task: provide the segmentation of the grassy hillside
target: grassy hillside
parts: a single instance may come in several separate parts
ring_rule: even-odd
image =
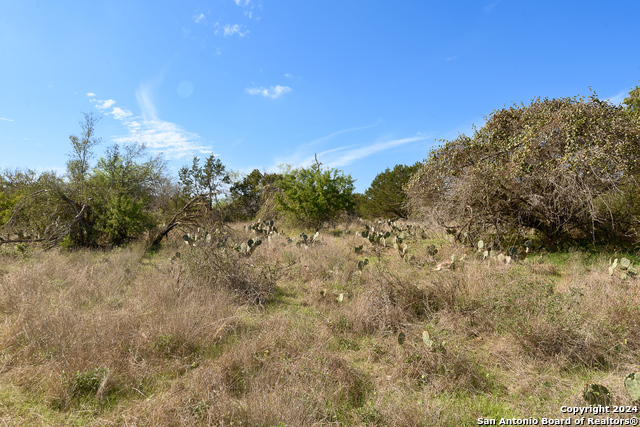
[[[609,259],[630,255],[574,251],[546,256],[534,250],[524,261],[507,264],[496,259],[486,260],[470,247],[454,244],[438,233],[407,237],[409,253],[403,260],[395,249],[372,244],[357,233],[362,227],[321,233],[316,244],[297,245],[282,235],[265,238],[250,256],[242,256],[229,247],[254,236],[240,225],[226,236],[226,253],[211,244],[189,247],[177,239],[151,255],[136,245],[107,252],[81,251],[36,254],[5,249],[0,255],[0,420],[6,425],[113,425],[146,426],[197,425],[244,426],[449,426],[476,425],[476,418],[568,417],[560,412],[560,406],[586,406],[581,393],[586,383],[601,383],[611,391],[614,406],[633,404],[622,382],[627,373],[640,370],[640,294],[637,279],[608,274]],[[422,339],[425,330],[434,343],[429,348]],[[429,254],[432,243],[439,253]],[[451,255],[458,258],[451,269]]]

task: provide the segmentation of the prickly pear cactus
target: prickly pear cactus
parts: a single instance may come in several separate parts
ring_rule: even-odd
[[[398,344],[403,345],[406,339],[406,336],[404,332],[400,332],[398,335]]]
[[[435,256],[438,252],[438,250],[434,244],[431,245],[427,247],[427,251],[430,256]]]
[[[600,405],[605,406],[610,405],[612,400],[610,391],[606,387],[599,384],[587,384],[583,390],[583,397],[588,404],[593,405]]]
[[[620,268],[621,270],[625,270],[629,268],[631,265],[631,264],[630,260],[626,258],[622,258],[620,261]]]
[[[369,261],[368,259],[364,259],[363,261],[359,261],[358,264],[358,268],[361,272],[363,270],[366,265],[368,265]]]
[[[428,331],[423,331],[422,338],[425,345],[431,350],[434,348],[434,343],[430,338]]]
[[[484,243],[483,240],[479,240],[477,244],[477,246],[478,252],[482,252],[484,247]]]
[[[608,271],[610,276],[613,276],[614,272],[618,265],[618,259],[616,258],[613,262],[610,260]]]
[[[525,240],[525,245],[526,249],[525,252],[528,253],[532,248],[533,244],[532,240],[527,240],[526,242]]]
[[[625,377],[624,382],[625,387],[629,393],[633,401],[640,401],[640,372],[633,372],[635,373],[630,373]]]

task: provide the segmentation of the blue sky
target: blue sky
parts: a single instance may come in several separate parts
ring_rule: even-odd
[[[617,102],[640,81],[639,1],[419,1],[339,0],[307,1],[261,0],[55,1],[4,0],[0,4],[0,168],[25,167],[63,172],[70,147],[68,135],[78,133],[83,111],[104,114],[96,129],[103,140],[97,154],[113,143],[145,142],[152,152],[163,152],[173,170],[190,163],[193,156],[216,154],[229,169],[247,173],[254,169],[275,170],[279,164],[308,165],[316,152],[324,165],[338,168],[356,178],[356,191],[364,192],[378,172],[398,164],[411,164],[423,159],[439,139],[449,139],[483,124],[485,115],[512,102],[529,102],[532,98],[589,95],[589,86],[601,97]]]

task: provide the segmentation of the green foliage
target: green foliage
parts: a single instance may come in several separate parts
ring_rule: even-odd
[[[102,367],[97,367],[91,370],[83,372],[78,372],[69,379],[69,384],[70,390],[73,396],[86,396],[97,393],[103,381],[108,373],[106,369]]]
[[[419,163],[412,166],[397,165],[391,170],[388,168],[376,176],[370,186],[366,191],[360,203],[358,212],[361,216],[371,218],[378,218],[395,217],[406,218],[408,213],[404,206],[405,200],[405,194],[403,190],[404,185],[408,182],[411,175],[417,171]]]
[[[303,225],[319,230],[324,222],[333,220],[342,212],[351,210],[353,206],[353,199],[354,181],[351,176],[334,169],[322,170],[318,168],[298,168],[286,173],[278,183],[281,192],[276,194],[276,202],[279,210],[289,215],[290,219]]]
[[[640,86],[636,86],[635,88],[630,91],[628,96],[623,101],[623,103],[631,114],[637,116],[635,117],[640,118]]]
[[[80,136],[70,135],[72,149],[67,166],[66,180],[52,172],[44,172],[39,175],[31,171],[6,171],[2,174],[0,193],[0,225],[6,233],[22,232],[31,239],[41,239],[52,245],[63,242],[66,247],[83,246],[111,245],[124,243],[155,227],[157,213],[171,196],[164,191],[169,187],[164,162],[160,156],[155,156],[144,162],[139,162],[145,151],[144,145],[133,144],[121,148],[117,145],[107,148],[105,155],[92,167],[93,150],[101,141],[95,135],[95,126],[98,120],[93,114],[85,114],[85,121],[81,123],[82,132]]]
[[[463,231],[473,240],[482,235],[493,234],[501,241],[521,230],[536,229],[551,247],[567,236],[618,241],[634,234],[640,222],[631,212],[638,212],[637,207],[622,203],[618,212],[613,211],[606,202],[606,198],[622,194],[637,193],[640,174],[640,127],[624,108],[615,106],[594,96],[590,98],[535,99],[528,105],[516,105],[496,111],[490,115],[485,126],[475,131],[472,137],[463,135],[433,150],[406,186],[408,204],[415,215],[429,216],[443,226],[459,226],[456,238],[460,239]]]
[[[191,168],[184,166],[179,171],[179,179],[183,189],[183,193],[191,198],[201,194],[205,195],[206,204],[209,209],[213,209],[214,207],[218,210],[220,222],[224,220],[223,207],[220,202],[220,198],[225,192],[226,186],[231,183],[231,178],[221,160],[213,155],[210,155],[201,167],[199,164],[199,158],[194,156]]]
[[[254,218],[260,210],[263,205],[273,193],[275,189],[275,184],[282,176],[278,174],[261,173],[258,169],[254,169],[250,174],[246,176],[241,180],[234,183],[229,190],[231,201],[229,209],[234,219],[243,220]]]
[[[151,213],[145,211],[145,204],[143,200],[136,201],[126,194],[117,194],[108,199],[101,216],[96,220],[96,229],[107,238],[109,243],[114,244],[119,244],[124,243],[132,239],[155,226],[155,221]]]

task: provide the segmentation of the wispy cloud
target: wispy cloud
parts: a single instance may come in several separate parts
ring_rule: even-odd
[[[129,134],[124,136],[116,137],[113,140],[118,143],[143,143],[153,151],[158,152],[163,152],[167,158],[171,158],[178,159],[195,153],[208,154],[212,154],[213,152],[210,147],[205,146],[200,143],[201,137],[196,133],[187,131],[177,124],[160,120],[132,120],[123,120],[123,124],[128,128]]]
[[[374,127],[378,125],[381,121],[377,120],[374,124],[351,128],[348,128],[337,131],[323,137],[314,140],[304,145],[307,146],[312,146],[318,143],[332,138],[338,135],[345,133],[357,131],[366,129]]]
[[[146,122],[146,120],[157,120],[157,112],[155,106],[152,101],[151,96],[151,85],[147,84],[142,84],[135,92],[135,94],[138,104],[142,111],[143,118]]]
[[[284,158],[275,159],[274,165],[287,164],[296,167],[307,167],[314,163],[315,159],[315,152],[325,166],[335,168],[349,165],[359,160],[384,151],[389,150],[431,138],[433,136],[419,133],[415,136],[406,138],[380,141],[368,144],[356,144],[346,145],[321,151],[317,151],[317,145],[322,142],[333,138],[343,133],[359,131],[377,126],[381,122],[379,120],[372,125],[343,129],[302,145],[291,155]],[[275,170],[275,166],[271,168]]]
[[[451,61],[457,58],[458,57],[457,55],[455,56],[446,58],[447,61]]]
[[[422,134],[414,137],[392,140],[391,141],[379,142],[363,147],[350,149],[343,152],[338,152],[338,150],[333,150],[337,157],[325,163],[329,167],[334,168],[348,165],[356,161],[374,154],[411,143],[421,141],[430,137]],[[322,156],[327,154],[327,152],[319,154]],[[342,147],[345,149],[348,147]]]
[[[322,161],[323,165],[332,168],[336,168],[349,165],[359,160],[377,153],[427,139],[432,136],[419,134],[414,137],[378,142],[363,146],[359,146],[355,144],[334,148],[317,153],[318,158]],[[276,160],[276,164],[289,164],[295,167],[307,167],[315,162],[315,153],[313,154],[308,150],[304,150],[308,153],[302,158],[298,157],[299,152],[288,158]]]
[[[609,98],[607,98],[607,102],[608,101],[616,105],[617,105],[621,104],[624,99],[628,96],[628,92],[627,91],[623,91]]]
[[[1,121],[6,121],[13,122],[14,120],[12,119],[1,117],[0,118]]]
[[[375,124],[356,127],[342,129],[311,141],[300,145],[293,153],[283,158],[278,158],[274,159],[274,163],[271,169],[276,171],[279,164],[286,164],[298,166],[307,166],[314,162],[314,153],[318,152],[318,148],[322,143],[331,139],[341,134],[367,129],[377,126],[380,122],[380,119],[374,123]],[[350,145],[345,147],[342,147],[323,151],[323,154],[325,154],[351,147]]]
[[[97,95],[95,94],[96,93],[90,92],[86,94],[86,96],[90,97],[94,97]]]
[[[245,92],[251,95],[262,95],[262,96],[274,99],[292,91],[293,89],[287,86],[282,86],[276,85],[278,86],[272,86],[268,89],[262,87],[258,88],[257,87],[253,88],[246,88]]]
[[[142,84],[135,92],[138,105],[142,112],[142,116],[134,116],[132,112],[125,108],[114,107],[107,114],[120,121],[127,130],[127,134],[113,137],[112,141],[120,144],[137,143],[143,143],[153,152],[163,152],[167,158],[177,159],[194,154],[213,154],[211,147],[202,144],[200,136],[196,133],[187,131],[182,127],[174,123],[159,119],[157,110],[152,100],[152,87],[157,81],[150,84]],[[89,100],[99,108],[106,109],[111,107],[117,102],[113,100],[103,101],[93,99]]]
[[[494,8],[499,4],[501,0],[498,0],[484,7],[485,12],[486,11],[490,11]]]

